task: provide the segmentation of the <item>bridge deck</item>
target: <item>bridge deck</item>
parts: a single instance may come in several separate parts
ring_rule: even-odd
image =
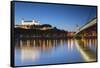
[[[81,27],[79,29],[75,34],[77,34],[83,30],[84,30],[96,24],[97,23],[97,19],[95,18],[93,19]]]

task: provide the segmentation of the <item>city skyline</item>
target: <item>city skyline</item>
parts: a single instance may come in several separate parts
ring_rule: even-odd
[[[96,17],[96,7],[79,6],[75,5],[63,5],[55,4],[57,5],[53,4],[49,4],[37,3],[28,3],[16,2],[15,5],[15,24],[21,24],[21,21],[22,19],[27,20],[34,20],[32,19],[39,21],[40,24],[49,24],[53,26],[53,27],[57,27],[57,28],[66,30],[71,31],[75,31],[77,25],[81,26],[93,18]]]

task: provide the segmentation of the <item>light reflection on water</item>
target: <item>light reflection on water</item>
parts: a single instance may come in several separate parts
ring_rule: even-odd
[[[64,40],[66,39],[24,39],[24,40],[22,39],[20,40],[16,40],[15,45],[15,64],[16,66],[31,65],[47,64],[62,63],[68,63],[77,62],[81,62],[96,61],[96,57],[93,56],[97,56],[96,55],[97,40],[95,39],[83,39],[79,40],[71,39]],[[88,51],[84,51],[87,49],[88,49]],[[94,57],[92,59],[91,56],[92,56]]]

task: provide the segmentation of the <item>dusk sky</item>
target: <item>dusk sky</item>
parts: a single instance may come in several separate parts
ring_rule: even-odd
[[[16,2],[15,2],[15,24],[21,24],[21,21],[22,19],[27,20],[34,20],[32,19],[39,21],[41,25],[42,24],[49,24],[53,26],[53,27],[57,27],[57,28],[66,30],[70,31],[74,31],[76,29],[76,25],[82,26],[83,25],[88,21],[95,17],[96,17],[96,11],[97,13],[96,8],[96,7],[79,6],[66,5],[50,4],[32,3]]]

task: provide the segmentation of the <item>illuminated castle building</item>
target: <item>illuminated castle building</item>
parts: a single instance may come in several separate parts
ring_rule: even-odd
[[[24,25],[40,25],[38,21],[32,20],[33,21],[29,20],[29,21],[22,20],[21,24]]]
[[[33,20],[29,20],[29,21],[22,20],[20,25],[15,25],[15,28],[19,28],[28,29],[38,29],[43,30],[52,29],[52,26],[48,24],[41,24],[37,21]]]

